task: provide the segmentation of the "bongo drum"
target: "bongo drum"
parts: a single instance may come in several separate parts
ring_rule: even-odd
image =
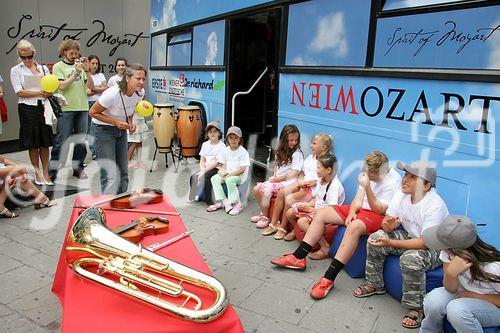
[[[153,131],[156,142],[159,152],[166,153],[171,152],[172,148],[172,142],[174,137],[175,125],[174,109],[174,105],[169,103],[160,103],[154,105],[153,122]]]
[[[202,130],[201,109],[197,106],[189,105],[178,106],[178,115],[176,127],[178,143],[180,148],[180,155],[186,157],[195,157],[198,151],[199,143]]]

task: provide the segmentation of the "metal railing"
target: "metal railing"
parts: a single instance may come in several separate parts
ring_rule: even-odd
[[[235,106],[235,102],[236,98],[237,97],[241,95],[246,95],[252,92],[255,87],[259,82],[268,70],[268,67],[266,67],[259,77],[256,80],[252,86],[246,91],[244,91],[238,92],[233,95],[232,102],[231,121],[231,126],[234,126]]]

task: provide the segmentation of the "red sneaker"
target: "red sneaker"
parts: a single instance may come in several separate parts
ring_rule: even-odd
[[[306,259],[297,259],[291,252],[290,254],[286,254],[279,258],[278,258],[271,260],[271,263],[275,265],[280,267],[298,270],[305,270],[306,268]]]
[[[324,277],[322,277],[319,281],[312,286],[310,294],[312,298],[317,299],[321,299],[325,297],[326,297],[329,292],[334,286],[334,282]]]

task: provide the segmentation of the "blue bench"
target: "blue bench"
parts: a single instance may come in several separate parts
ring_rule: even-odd
[[[388,255],[385,262],[383,275],[384,279],[384,283],[387,291],[390,295],[399,300],[403,299],[402,298],[402,288],[403,280],[399,260],[400,257],[395,255]],[[441,265],[440,267],[426,272],[426,291],[428,292],[435,288],[441,287],[443,280],[443,270]]]
[[[344,267],[344,271],[352,278],[364,277],[365,273],[366,259],[366,247],[367,237],[363,235],[360,239],[356,250],[352,257],[349,261]],[[339,248],[344,235],[346,230],[346,226],[339,226],[339,227],[334,237],[330,248],[328,253],[330,257],[334,257]]]

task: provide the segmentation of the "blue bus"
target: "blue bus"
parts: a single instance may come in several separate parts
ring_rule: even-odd
[[[423,159],[435,163],[438,173],[437,189],[453,214],[466,214],[482,226],[479,231],[483,239],[499,247],[500,222],[496,217],[495,207],[500,207],[499,193],[500,183],[499,140],[495,132],[500,121],[500,1],[466,0],[251,0],[229,1],[207,0],[151,0],[151,33],[149,95],[153,103],[193,104],[201,107],[205,121],[219,121],[226,129],[233,123],[240,126],[252,144],[250,151],[256,162],[260,159],[259,148],[271,145],[283,125],[294,122],[301,131],[303,152],[308,155],[309,140],[316,132],[327,132],[333,136],[340,167],[339,175],[346,189],[346,202],[352,200],[356,187],[356,177],[364,155],[373,149],[385,152],[393,162]]]

